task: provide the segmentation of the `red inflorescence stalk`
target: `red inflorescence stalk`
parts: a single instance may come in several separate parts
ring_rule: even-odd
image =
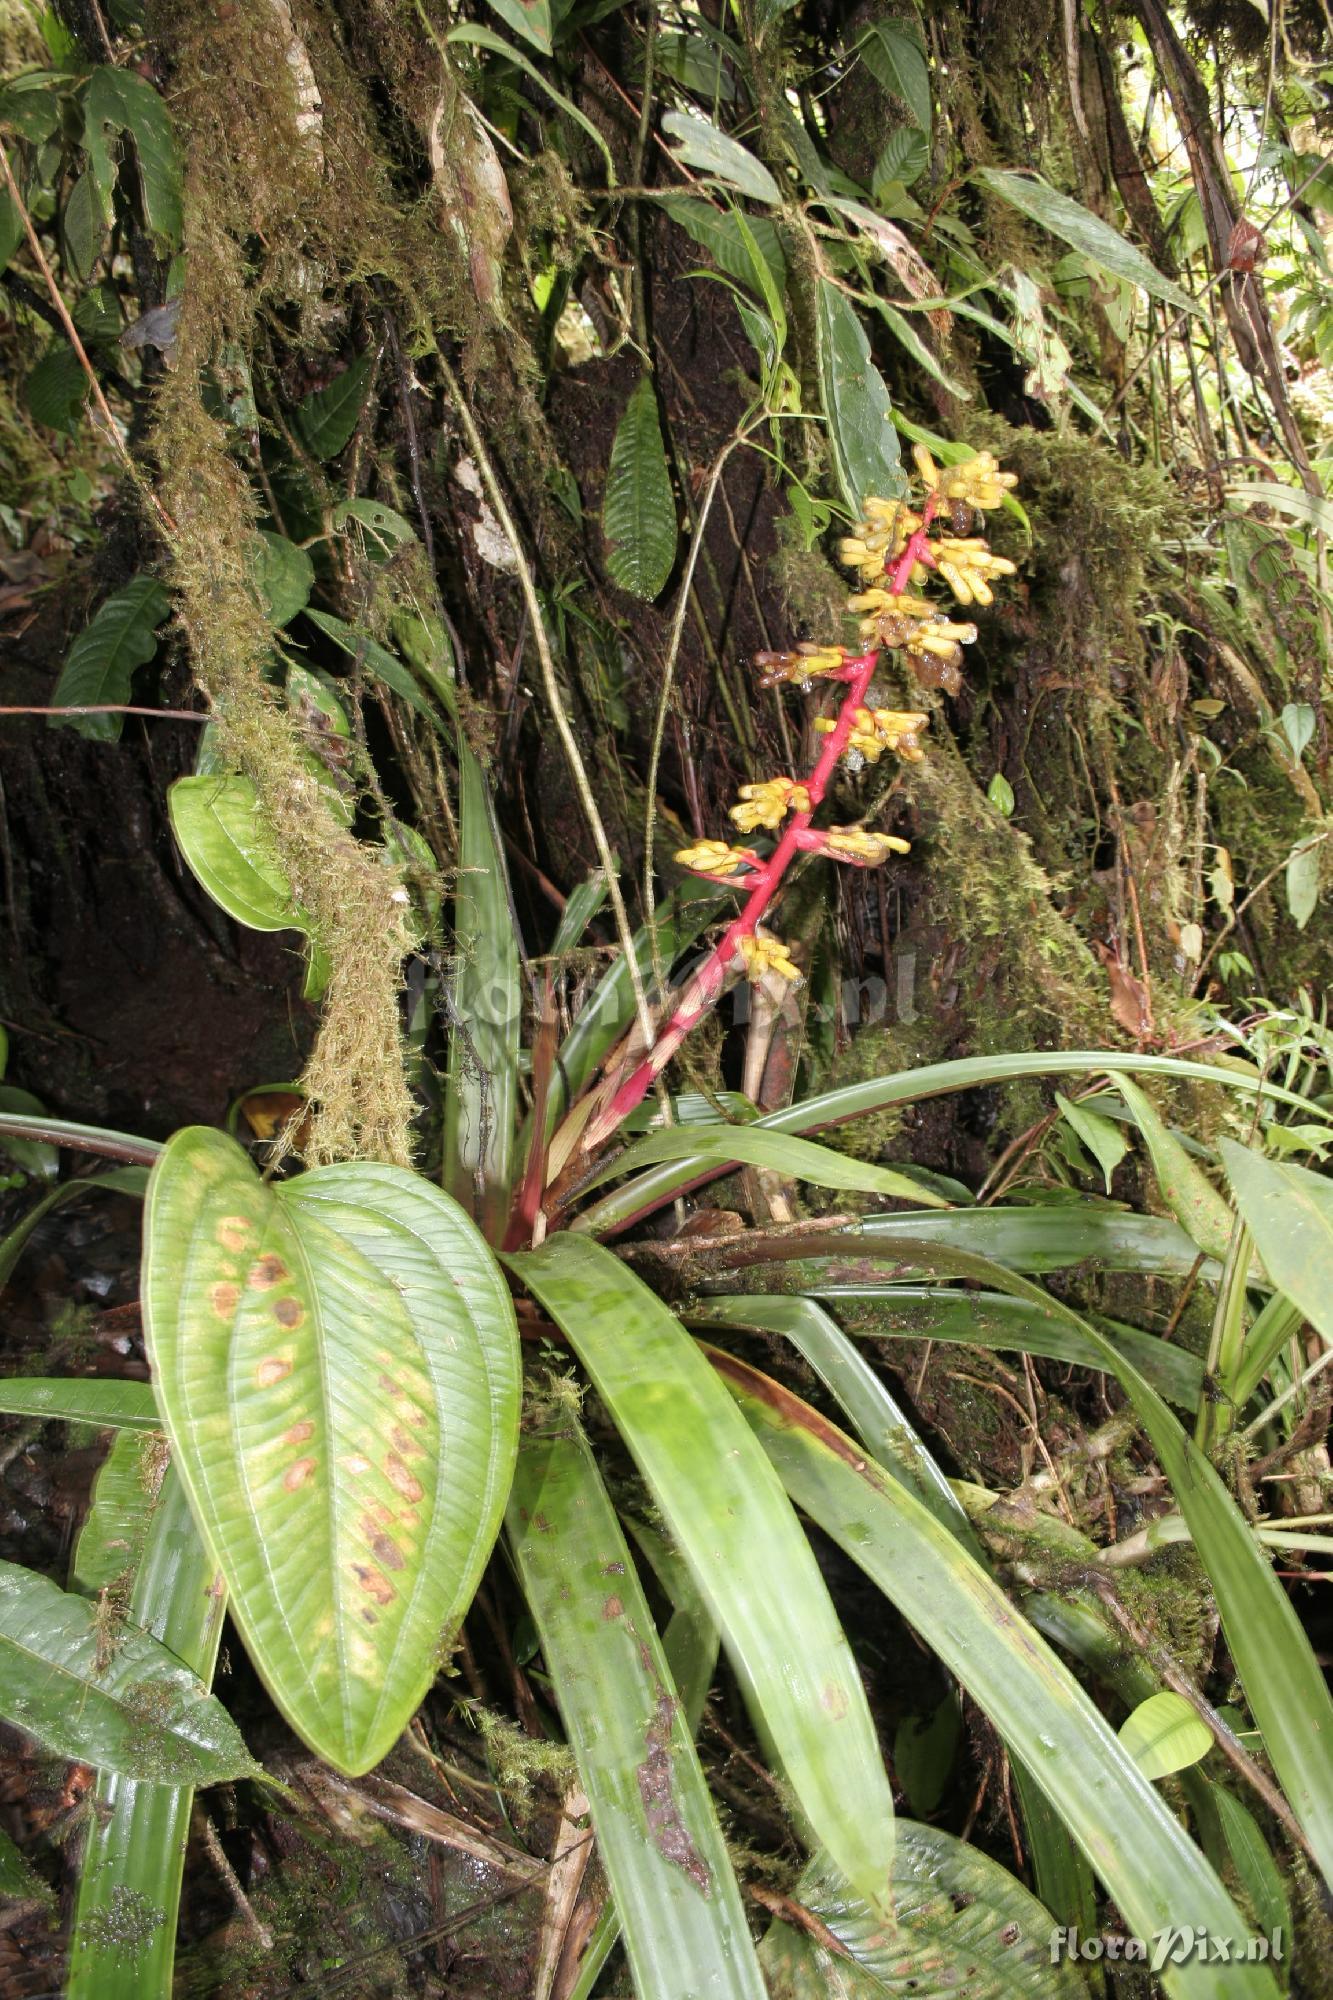
[[[847,688],[834,729],[827,735],[813,772],[803,781],[810,808],[791,814],[773,853],[750,874],[751,889],[746,902],[688,984],[682,999],[656,1038],[652,1048],[590,1121],[582,1142],[585,1152],[602,1145],[646,1096],[658,1076],[697,1022],[715,1003],[725,984],[727,971],[743,937],[754,935],[794,856],[809,844],[804,838],[853,729],[856,712],[863,705],[878,662],[878,649],[848,657],[837,677]],[[933,494],[926,499],[921,527],[913,533],[888,575],[887,589],[894,596],[903,594],[917,562],[936,567],[927,534],[935,509]]]

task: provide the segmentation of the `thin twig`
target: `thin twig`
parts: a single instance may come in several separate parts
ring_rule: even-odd
[[[177,720],[205,725],[212,719],[207,713],[177,709],[161,709],[121,704],[81,704],[77,705],[0,705],[0,716],[15,716],[26,715],[55,717],[115,714]]]

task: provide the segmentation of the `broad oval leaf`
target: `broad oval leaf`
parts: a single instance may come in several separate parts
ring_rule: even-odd
[[[319,998],[328,973],[313,938],[309,917],[296,901],[274,841],[259,810],[254,784],[242,774],[222,773],[181,777],[168,791],[168,810],[173,830],[186,863],[207,893],[236,921],[257,931],[299,930],[312,944],[305,990],[306,998]]]
[[[160,252],[168,253],[179,245],[182,232],[181,175],[170,117],[162,95],[134,69],[103,65],[91,71],[84,102],[84,141],[108,227],[113,219],[111,193],[118,168],[109,148],[112,135],[130,134],[134,141],[145,222]]]
[[[198,1524],[221,1566],[244,1639],[279,1708],[316,1753],[353,1776],[379,1761],[407,1724],[433,1675],[439,1650],[464,1614],[497,1531],[516,1450],[519,1385],[517,1334],[508,1288],[475,1227],[449,1196],[408,1171],[370,1162],[326,1167],[279,1185],[264,1184],[241,1148],[221,1133],[194,1126],[169,1141],[149,1185],[143,1289],[146,1337],[159,1405]]]
[[[59,1756],[161,1784],[208,1784],[260,1773],[229,1716],[192,1669],[141,1628],[122,1625],[109,1635],[100,1621],[98,1605],[16,1564],[0,1562],[0,1714]]]
[[[658,204],[697,243],[710,254],[720,269],[755,291],[762,290],[749,249],[733,211],[721,209],[701,197],[672,193],[657,196]],[[778,230],[769,218],[755,215],[748,218],[749,229],[780,291],[786,288],[786,260]]]
[[[643,376],[631,394],[613,441],[601,522],[608,546],[607,567],[617,583],[635,596],[652,601],[662,590],[674,565],[677,542],[677,515],[651,378]]]
[[[1169,1688],[1149,1696],[1133,1709],[1119,1729],[1120,1740],[1146,1778],[1155,1779],[1176,1773],[1199,1762],[1213,1746],[1213,1734],[1191,1703]]]
[[[545,56],[552,55],[552,11],[550,0],[490,0],[491,5],[500,18]]]
[[[930,133],[932,105],[929,73],[919,27],[905,19],[876,21],[860,46],[862,60],[887,93],[906,108],[915,126],[926,135]]]
[[[711,121],[696,112],[668,111],[662,118],[663,129],[674,142],[676,157],[685,164],[756,200],[776,204],[781,201],[781,192],[770,171],[747,149],[722,131]]]
[[[820,1922],[848,1955],[837,1957],[809,1934],[779,1921],[768,1932],[760,1951],[774,2000],[880,2000],[891,1992],[923,2000],[1087,2000],[1088,1989],[1076,1965],[1067,1958],[1053,1963],[1050,1942],[1056,1927],[1049,1912],[1012,1874],[985,1853],[938,1828],[900,1819],[891,1880],[896,1925],[884,1926],[820,1856],[804,1871],[794,1899]]]
[[[566,1333],[634,1457],[755,1701],[783,1769],[814,1832],[858,1890],[874,1903],[882,1900],[892,1846],[892,1800],[861,1681],[809,1544],[767,1461],[679,1321],[611,1252],[566,1231],[551,1238],[536,1252],[516,1254],[505,1260]]]
[[[764,2000],[765,1993],[732,1867],[657,1630],[613,1508],[582,1436],[575,1429],[523,1440],[508,1515],[508,1530],[591,1810],[599,1849],[614,1895],[637,1992],[654,2000],[690,2000],[704,1991],[720,2000]]]
[[[257,586],[267,616],[274,627],[283,627],[307,605],[314,586],[314,567],[308,552],[286,537],[267,530],[259,530],[256,537],[255,571]]]
[[[55,707],[129,702],[133,671],[152,659],[157,647],[156,629],[167,616],[171,600],[159,579],[142,573],[107,599],[71,645],[51,699]],[[63,722],[91,740],[114,741],[120,738],[123,720],[118,714],[52,718],[53,724]]]

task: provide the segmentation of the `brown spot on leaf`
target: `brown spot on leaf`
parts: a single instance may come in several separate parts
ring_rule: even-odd
[[[282,1483],[285,1491],[294,1492],[307,1482],[316,1467],[316,1459],[310,1456],[304,1456],[293,1463],[284,1475]]]
[[[240,1300],[240,1287],[231,1281],[219,1281],[211,1287],[209,1296],[213,1312],[218,1318],[228,1322],[233,1318]]]
[[[405,1568],[405,1559],[397,1544],[388,1536],[378,1532],[371,1540],[370,1547],[377,1560],[387,1569],[396,1571]]]
[[[256,1380],[260,1388],[274,1386],[291,1373],[293,1364],[290,1358],[275,1355],[271,1355],[260,1361],[256,1369]]]
[[[391,1433],[391,1442],[397,1451],[407,1457],[420,1456],[423,1450],[422,1445],[399,1426],[395,1426]]]
[[[424,1490],[421,1484],[397,1455],[391,1452],[385,1460],[385,1473],[389,1482],[400,1495],[410,1503],[423,1499]]]
[[[220,1219],[215,1228],[215,1239],[222,1247],[232,1252],[241,1252],[246,1248],[253,1233],[253,1225],[246,1217],[230,1215]]]
[[[381,1373],[378,1379],[379,1387],[396,1400],[403,1397],[405,1393],[403,1385],[393,1377],[386,1373]]]
[[[304,1319],[304,1308],[296,1298],[287,1297],[276,1301],[273,1308],[274,1316],[280,1325],[289,1330],[295,1329]]]
[[[657,1697],[654,1718],[646,1732],[647,1755],[635,1770],[650,1837],[664,1859],[683,1870],[707,1899],[711,1892],[710,1874],[682,1817],[675,1791],[675,1770],[670,1746],[675,1703],[664,1688]]]
[[[365,1623],[372,1626],[378,1622],[377,1615],[370,1607],[362,1607],[361,1616]]]
[[[353,1475],[359,1475],[363,1474],[371,1469],[371,1462],[361,1454],[348,1454],[343,1458],[342,1463],[346,1471]]]
[[[271,1288],[288,1276],[288,1269],[281,1258],[270,1252],[258,1258],[251,1267],[247,1275],[247,1284],[254,1289],[265,1290]]]
[[[293,1446],[303,1444],[313,1435],[315,1427],[313,1420],[300,1420],[291,1426],[283,1433],[282,1443]]]
[[[602,1613],[603,1621],[611,1622],[623,1615],[624,1608],[622,1599],[617,1595],[611,1595],[605,1600]]]
[[[380,1605],[387,1605],[397,1596],[394,1587],[381,1573],[368,1565],[353,1564],[353,1573],[359,1583]]]
[[[834,1683],[826,1683],[820,1693],[820,1706],[835,1720],[842,1720],[848,1712],[848,1703],[845,1691],[842,1687]]]

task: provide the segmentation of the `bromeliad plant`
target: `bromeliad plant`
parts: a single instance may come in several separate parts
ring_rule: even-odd
[[[894,1299],[891,1327],[1055,1356],[1114,1375],[1156,1455],[1211,1583],[1231,1657],[1282,1795],[1261,1781],[1290,1838],[1333,1878],[1333,1709],[1295,1612],[1216,1467],[1170,1406],[1204,1412],[1217,1392],[1259,1405],[1303,1312],[1321,1327],[1332,1291],[1287,1207],[1296,1198],[1327,1225],[1327,1183],[1239,1148],[1227,1164],[1268,1277],[1243,1245],[1227,1259],[1211,1374],[1163,1340],[1080,1316],[1023,1275],[1051,1267],[1051,1227],[1034,1261],[1023,1207],[950,1208],[899,1171],[855,1161],[803,1136],[868,1111],[1019,1076],[1121,1077],[1121,1114],[1138,1124],[1175,1221],[1136,1241],[1123,1216],[1115,1254],[1157,1271],[1225,1255],[1231,1211],[1125,1073],[1195,1078],[1333,1123],[1291,1090],[1175,1058],[1067,1053],[981,1058],[875,1079],[756,1118],[655,1129],[614,1154],[609,1145],[734,971],[790,978],[796,963],[761,924],[798,853],[873,865],[902,844],[862,828],[814,826],[836,766],[919,752],[924,715],[876,706],[870,689],[883,646],[923,678],[953,674],[974,632],[914,593],[935,569],[967,605],[1010,569],[971,529],[1013,482],[983,455],[943,473],[922,456],[922,507],[875,500],[843,553],[861,574],[862,652],[829,645],[765,658],[767,678],[840,689],[812,772],[747,786],[732,816],[740,832],[777,832],[773,852],[708,842],[681,857],[709,885],[740,885],[748,898],[643,1045],[628,958],[616,962],[559,1047],[544,1028],[531,1055],[531,1103],[521,1106],[521,973],[501,849],[481,767],[458,733],[460,852],[441,1180],[364,1159],[267,1180],[224,1133],[188,1128],[161,1148],[44,1122],[36,1135],[149,1160],[143,1293],[152,1385],[10,1380],[0,1407],[120,1426],[66,1592],[12,1565],[0,1578],[0,1712],[101,1774],[80,1884],[71,1993],[166,1995],[191,1786],[259,1773],[209,1684],[224,1600],[279,1709],[310,1748],[346,1774],[362,1774],[391,1751],[447,1657],[500,1531],[529,1603],[610,1890],[574,1989],[586,1998],[619,1932],[642,2000],[843,1991],[848,1959],[873,1982],[946,1965],[975,1989],[981,1959],[996,1993],[1073,1994],[1077,1980],[1046,1948],[1056,1923],[1095,1925],[1094,1875],[1135,1935],[1198,1926],[1227,1950],[1162,1968],[1171,1995],[1274,2000],[1272,1971],[1241,1956],[1252,1917],[1274,1911],[1267,1843],[1216,1754],[1186,1774],[1192,1833],[1150,1779],[1164,1770],[1114,1730],[1060,1655],[1069,1652],[1130,1708],[1162,1693],[1155,1668],[1127,1669],[1118,1634],[1068,1558],[1017,1565],[1028,1616],[997,1581],[963,1500],[820,1298]],[[1011,1757],[1040,1902],[978,1851],[894,1816],[892,1788],[856,1665],[797,1507],[862,1567],[990,1720]],[[738,1162],[913,1205],[851,1226],[694,1241],[708,1283],[679,1314],[604,1240]],[[791,1800],[810,1867],[758,1950],[693,1736],[721,1643]],[[515,1288],[532,1337],[567,1348],[635,1462],[664,1532],[637,1530],[673,1615],[663,1635],[568,1385],[541,1384],[521,1425],[524,1373]],[[739,1329],[784,1337],[813,1366],[855,1435],[708,1339]],[[639,976],[689,948],[715,908],[684,889],[633,947]],[[1063,1214],[1065,1262],[1100,1254],[1103,1210]],[[109,1554],[127,1504],[143,1544],[127,1575]],[[727,1292],[727,1270],[780,1269],[772,1291]],[[557,949],[574,945],[596,896],[580,896]],[[112,1920],[130,1906],[155,1913],[128,1941]],[[133,1452],[164,1431],[147,1488]],[[228,907],[257,907],[222,873]]]

